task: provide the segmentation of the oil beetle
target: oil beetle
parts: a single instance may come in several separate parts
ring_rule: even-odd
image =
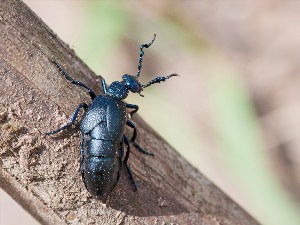
[[[162,82],[174,76],[179,76],[175,73],[165,77],[158,77],[143,85],[138,81],[140,75],[144,53],[143,49],[148,48],[152,45],[155,39],[155,35],[150,43],[141,45],[138,63],[138,73],[134,76],[126,74],[122,76],[122,81],[115,81],[107,88],[105,80],[102,79],[103,94],[97,96],[92,89],[85,84],[70,77],[61,67],[56,61],[51,61],[63,77],[75,85],[82,87],[87,90],[92,100],[91,104],[81,103],[74,112],[70,122],[60,128],[45,134],[51,135],[59,132],[73,125],[81,108],[85,110],[80,122],[81,137],[80,150],[80,169],[85,186],[92,195],[97,197],[104,198],[113,190],[120,176],[123,164],[124,163],[135,192],[137,188],[130,168],[127,162],[130,154],[130,142],[134,145],[137,150],[147,155],[154,156],[154,154],[149,152],[144,149],[136,142],[137,132],[135,125],[129,118],[126,112],[126,108],[133,109],[129,113],[131,118],[133,114],[137,112],[139,107],[133,104],[128,104],[123,101],[128,95],[129,91],[136,93],[143,97],[141,93],[143,89],[153,84]],[[133,129],[133,134],[130,139],[124,134],[125,126],[126,125]],[[124,145],[128,148],[124,157]]]

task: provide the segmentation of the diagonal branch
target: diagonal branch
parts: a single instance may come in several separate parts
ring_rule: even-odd
[[[72,77],[85,83],[95,90],[101,86],[96,77],[65,43],[60,40],[26,5],[17,0],[2,0],[0,6],[0,132],[0,186],[5,190],[28,211],[43,224],[151,224],[158,223],[197,224],[257,224],[257,222],[252,218],[187,162],[167,143],[156,133],[137,115],[133,118],[139,129],[139,143],[155,153],[155,157],[149,157],[134,151],[129,160],[139,187],[138,192],[133,192],[131,184],[124,172],[106,204],[91,197],[84,187],[79,170],[79,135],[76,129],[71,129],[53,138],[44,136],[44,133],[58,127],[66,122],[73,111],[79,103],[89,102],[89,96],[78,87],[73,87],[64,79],[56,74],[57,72],[50,63],[51,58],[57,60],[66,71],[73,72]]]

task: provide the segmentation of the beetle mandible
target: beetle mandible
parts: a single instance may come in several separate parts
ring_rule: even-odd
[[[154,156],[154,154],[144,149],[136,142],[137,132],[136,125],[127,117],[126,108],[133,110],[129,113],[131,118],[133,114],[137,112],[139,108],[137,105],[125,103],[123,100],[128,96],[129,92],[137,93],[143,97],[141,93],[143,89],[153,84],[162,82],[174,76],[178,76],[178,74],[173,74],[163,77],[158,77],[152,80],[145,85],[141,84],[138,79],[140,75],[144,53],[144,48],[149,48],[154,42],[156,34],[150,43],[141,45],[138,63],[138,73],[134,76],[126,74],[122,76],[122,81],[116,81],[107,87],[104,79],[101,80],[104,93],[97,96],[94,91],[85,84],[70,77],[61,67],[58,63],[52,60],[51,61],[58,70],[62,76],[75,85],[82,87],[87,90],[92,100],[91,104],[81,103],[73,114],[70,122],[63,126],[53,131],[46,133],[46,135],[51,135],[59,132],[73,125],[81,108],[85,111],[80,121],[81,138],[80,149],[80,169],[85,186],[90,193],[94,196],[102,198],[108,196],[115,186],[119,178],[123,164],[124,164],[128,173],[131,182],[135,191],[137,190],[137,186],[130,168],[127,162],[131,151],[130,142],[135,146],[135,148],[144,154]],[[133,134],[130,139],[124,134],[125,126],[126,125],[133,129]],[[124,145],[128,148],[124,157]]]

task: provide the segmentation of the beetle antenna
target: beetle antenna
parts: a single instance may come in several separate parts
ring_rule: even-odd
[[[170,78],[174,76],[179,76],[179,75],[175,73],[168,76],[164,77],[157,77],[149,82],[145,85],[142,85],[142,88],[145,88],[153,84],[163,82]]]
[[[142,64],[144,53],[143,49],[145,48],[149,48],[153,43],[156,37],[156,34],[154,34],[154,36],[151,42],[147,44],[142,44],[140,47],[140,52],[138,64],[138,71],[136,75],[136,77],[137,79],[140,75],[141,70],[142,66]]]

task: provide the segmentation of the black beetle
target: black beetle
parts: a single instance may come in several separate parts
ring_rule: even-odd
[[[81,103],[73,114],[71,121],[59,129],[46,133],[46,135],[51,135],[63,130],[73,125],[81,108],[85,110],[80,122],[81,137],[80,152],[81,156],[80,163],[80,169],[83,181],[88,191],[94,196],[104,198],[110,193],[118,181],[123,164],[125,165],[135,192],[137,189],[130,167],[127,163],[130,153],[130,141],[141,152],[148,155],[154,156],[153,154],[145,150],[136,142],[137,130],[134,123],[127,117],[126,108],[133,109],[130,113],[130,117],[139,110],[139,106],[132,104],[128,104],[123,101],[128,95],[129,91],[140,94],[143,98],[141,91],[145,88],[155,83],[160,83],[173,76],[179,76],[175,73],[168,76],[155,78],[145,85],[142,85],[138,80],[142,66],[143,57],[144,53],[143,49],[151,46],[155,39],[155,34],[152,40],[149,44],[142,44],[140,47],[140,53],[138,63],[138,73],[134,76],[126,74],[122,76],[122,81],[115,81],[107,88],[105,80],[102,79],[103,94],[97,96],[92,89],[82,82],[72,79],[55,61],[51,60],[60,73],[64,77],[73,84],[77,85],[86,89],[92,100],[91,104]],[[133,134],[130,140],[124,133],[125,125],[133,128]],[[124,143],[127,147],[127,151],[124,157]]]

